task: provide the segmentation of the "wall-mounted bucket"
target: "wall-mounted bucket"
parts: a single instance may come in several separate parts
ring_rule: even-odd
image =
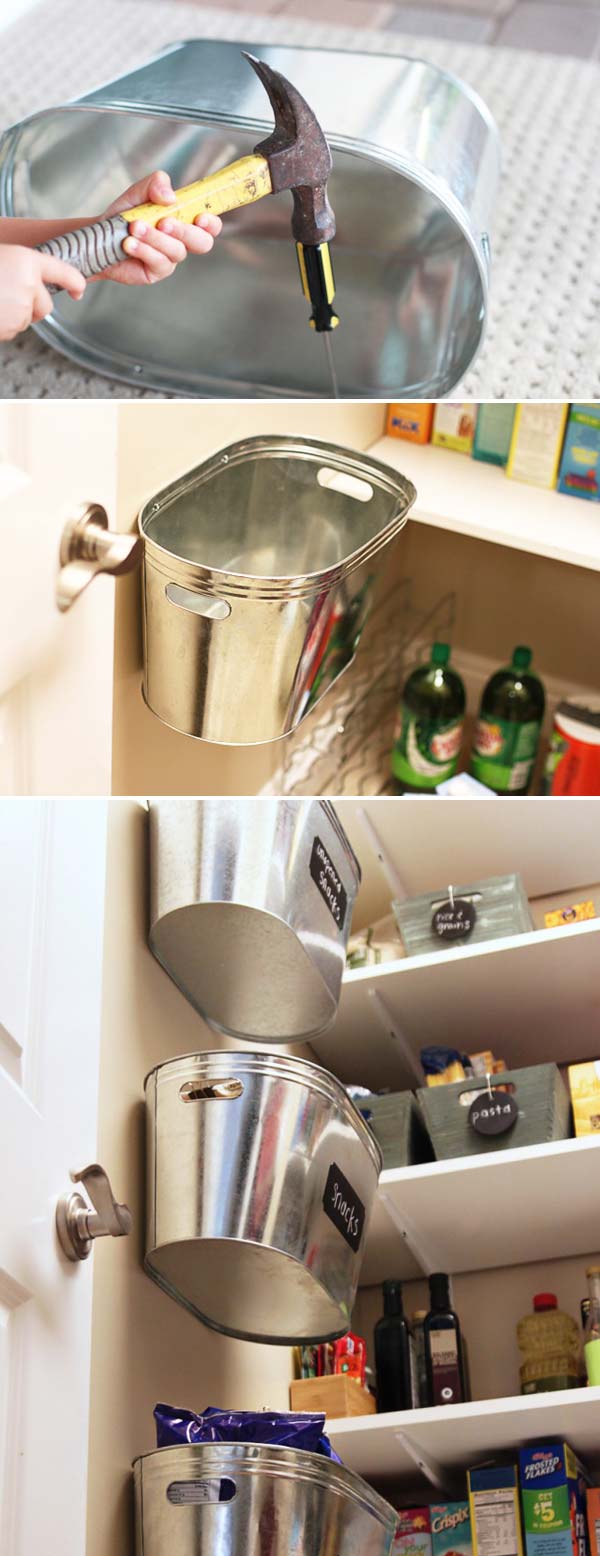
[[[273,1043],[309,1040],[332,1023],[337,1010],[353,906],[360,881],[360,867],[330,802],[302,799],[178,798],[150,803],[150,944],[152,951],[192,1004],[214,1028],[235,1037]]]
[[[366,621],[375,585],[390,544],[399,536],[417,492],[409,481],[378,460],[317,440],[262,435],[231,445],[156,494],[143,508],[138,522],[144,541],[144,699],[164,723],[184,733],[216,743],[248,744],[272,741],[296,728],[353,659]]]
[[[342,395],[396,400],[443,397],[459,382],[478,352],[485,326],[489,275],[489,232],[499,174],[498,136],[487,109],[469,86],[423,61],[399,56],[202,40],[185,43],[73,104],[39,113],[5,134],[0,150],[0,215],[40,218],[101,213],[120,191],[158,166],[168,170],[177,188],[249,152],[273,125],[263,89],[241,55],[244,46],[293,81],[315,111],[331,143],[334,165],[329,191],[339,227],[332,249],[341,322],[332,339],[337,378]],[[178,395],[325,395],[333,389],[322,343],[309,328],[290,232],[291,196],[282,193],[225,217],[225,233],[211,259],[188,259],[165,287],[133,289],[111,285],[90,285],[81,305],[57,296],[52,316],[36,327],[41,337],[87,368],[139,385]]]
[[[319,1455],[287,1448],[234,1444],[206,1444],[164,1448],[136,1459],[134,1466],[136,1521],[136,1556],[246,1556],[354,1556],[389,1556],[397,1523],[396,1511],[354,1472]]]
[[[195,1054],[161,1064],[147,1076],[147,1232],[145,1266],[149,1275],[174,1298],[210,1326],[234,1337],[275,1344],[331,1339],[348,1331],[365,1249],[367,1230],[382,1160],[378,1144],[338,1080],[313,1064],[285,1055],[220,1052]]]

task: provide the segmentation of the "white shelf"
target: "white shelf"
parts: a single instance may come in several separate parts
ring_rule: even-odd
[[[433,445],[419,445],[391,437],[384,437],[371,446],[369,453],[400,471],[415,483],[417,500],[410,516],[412,520],[594,570],[600,570],[600,505],[508,479],[503,469]]]
[[[513,1451],[532,1442],[566,1440],[592,1468],[600,1466],[600,1388],[584,1388],[534,1396],[506,1398],[440,1408],[327,1421],[326,1432],[345,1465],[371,1481],[392,1480],[416,1485],[427,1478],[416,1467],[421,1453],[431,1466],[450,1477],[505,1450]]]
[[[549,1061],[563,1063],[597,1057],[600,1052],[600,920],[550,929],[346,972],[335,1025],[312,1043],[320,1062],[344,1082],[378,1089],[414,1087],[417,1077],[415,1066],[421,1046],[442,1043],[466,1052],[490,1047],[513,1068]]]
[[[600,1219],[600,1138],[571,1140],[386,1171],[381,1177],[361,1273],[361,1285],[378,1285],[386,1278],[410,1279],[438,1268],[455,1274],[588,1254],[595,1243]],[[468,1215],[456,1216],[456,1204],[468,1205]]]

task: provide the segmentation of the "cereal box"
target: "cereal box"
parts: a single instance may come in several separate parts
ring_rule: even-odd
[[[468,1486],[474,1556],[523,1556],[523,1544],[518,1485],[518,1468],[514,1465],[479,1467],[468,1472]]]
[[[590,1550],[590,1556],[600,1556],[600,1488],[588,1488],[586,1497],[587,1507],[588,1535]]]
[[[472,451],[475,433],[477,410],[471,402],[453,402],[445,401],[437,404],[435,409],[432,440],[433,444],[470,454]]]
[[[600,1059],[570,1066],[568,1071],[570,1092],[573,1110],[575,1133],[577,1137],[600,1133]]]
[[[467,1501],[461,1501],[441,1504],[433,1504],[430,1508],[432,1556],[472,1556],[471,1526],[469,1505]]]
[[[519,1455],[521,1496],[527,1556],[589,1556],[586,1522],[586,1504],[585,1495],[589,1480],[587,1473],[568,1445],[564,1443],[523,1449]]]
[[[432,1548],[430,1526],[430,1511],[428,1507],[409,1509],[401,1509],[398,1514],[398,1523],[393,1545],[393,1556],[432,1556]]]
[[[415,403],[392,403],[388,405],[386,428],[387,435],[423,444],[429,443],[433,421],[434,407],[432,403],[424,402]]]
[[[596,502],[600,501],[600,406],[593,404],[572,404],[561,462],[558,490],[562,492]]]

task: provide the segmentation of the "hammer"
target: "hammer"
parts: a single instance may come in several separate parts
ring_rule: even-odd
[[[335,218],[327,196],[327,182],[332,166],[331,152],[318,120],[298,90],[281,74],[247,52],[244,55],[264,85],[274,110],[275,126],[270,136],[256,146],[254,153],[228,165],[217,172],[176,191],[175,203],[169,206],[146,204],[51,239],[39,246],[40,250],[70,263],[86,277],[98,274],[124,257],[123,242],[128,235],[130,222],[140,219],[153,227],[168,215],[190,223],[203,212],[218,214],[252,203],[270,194],[291,189],[293,197],[292,227],[304,295],[312,306],[311,325],[319,333],[334,329],[340,321],[332,308],[335,286],[328,244],[335,234]]]

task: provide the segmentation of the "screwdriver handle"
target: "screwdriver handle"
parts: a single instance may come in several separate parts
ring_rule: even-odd
[[[144,204],[51,239],[39,246],[39,251],[51,255],[71,264],[87,278],[98,274],[124,258],[123,243],[128,234],[130,223],[140,219],[153,227],[167,217],[191,223],[201,214],[208,213],[217,215],[253,202],[272,192],[271,176],[266,158],[256,154],[239,159],[205,178],[176,190],[174,202],[169,204]]]
[[[307,245],[297,242],[296,248],[303,292],[312,307],[310,325],[319,333],[328,332],[336,328],[339,323],[339,317],[333,307],[335,292],[335,283],[328,242],[324,242],[314,245]]]

